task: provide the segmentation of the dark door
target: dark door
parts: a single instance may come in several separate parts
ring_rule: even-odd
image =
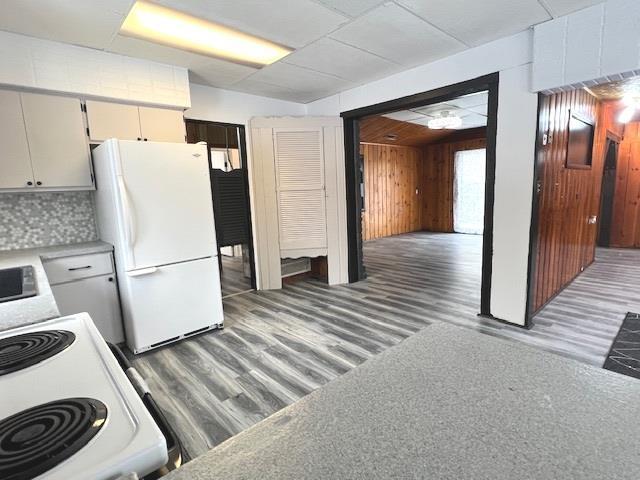
[[[243,257],[248,257],[251,281],[251,288],[256,289],[256,277],[254,261],[254,250],[252,238],[252,232],[247,163],[245,127],[241,125],[186,119],[187,143],[206,142],[208,147],[214,214],[216,229],[216,239],[218,248],[237,245],[243,245]],[[236,150],[239,154],[239,165],[232,163],[228,155],[224,163],[224,170],[217,166],[214,168],[212,161],[212,153],[214,149],[224,149],[229,155],[229,150]],[[219,262],[222,270],[222,256],[218,255]]]
[[[613,212],[613,207],[616,179],[616,174],[618,150],[618,143],[612,140],[608,140],[602,181],[600,215],[597,244],[601,247],[609,247]]]

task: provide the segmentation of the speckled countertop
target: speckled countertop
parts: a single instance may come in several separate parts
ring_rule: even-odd
[[[15,301],[0,303],[0,331],[6,330],[20,326],[36,323],[60,316],[59,312],[41,261],[71,256],[113,251],[112,245],[101,241],[90,242],[30,249],[7,251],[0,252],[0,269],[10,268],[29,265],[33,266],[35,271],[38,295]]]
[[[640,457],[637,452],[640,428],[640,381],[515,343],[440,322],[425,329],[258,424],[163,478],[163,480],[246,479],[471,479],[640,479]]]

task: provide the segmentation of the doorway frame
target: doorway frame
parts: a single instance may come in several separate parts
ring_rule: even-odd
[[[460,96],[488,90],[485,198],[480,315],[493,318],[491,314],[491,296],[495,186],[499,72],[427,91],[347,111],[341,112],[344,125],[346,198],[347,210],[347,226],[349,282],[353,283],[365,279],[363,260],[362,241],[361,202],[358,167],[359,161],[359,120],[366,116],[379,115],[396,111],[426,106],[451,100]]]
[[[603,194],[604,172],[606,171],[607,163],[607,156],[608,158],[610,148],[615,144],[615,166],[614,185],[612,202],[615,202],[616,181],[619,159],[619,155],[620,145],[622,141],[622,138],[613,132],[607,130],[606,135],[604,152],[603,171],[601,181],[599,204],[599,210],[598,214],[599,218],[598,225],[598,230],[596,234],[596,248],[599,247],[602,224],[601,224],[603,217],[602,212]],[[611,232],[611,226],[612,218],[610,219],[609,230],[607,233],[607,244],[604,248],[610,248]]]
[[[249,221],[249,244],[248,244],[251,275],[251,290],[257,290],[257,284],[256,265],[254,249],[253,224],[251,206],[251,195],[248,170],[248,162],[245,125],[239,124],[197,119],[185,118],[185,124],[188,122],[205,125],[211,125],[225,127],[234,127],[238,129],[238,146],[240,150],[240,155],[241,167],[243,170],[243,181],[245,189],[245,199],[247,206],[247,210]],[[207,141],[207,151],[210,173],[212,169],[211,160],[211,149],[213,145]]]

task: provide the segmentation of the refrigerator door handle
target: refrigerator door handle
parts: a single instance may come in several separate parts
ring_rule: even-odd
[[[158,269],[157,267],[150,267],[148,268],[140,269],[127,272],[127,276],[132,277],[136,277],[155,273],[159,270]]]
[[[127,239],[130,249],[134,246],[136,242],[137,232],[135,223],[135,219],[132,213],[131,203],[126,186],[124,182],[124,178],[122,176],[118,176],[118,182],[120,191],[123,201],[124,213],[127,220]]]

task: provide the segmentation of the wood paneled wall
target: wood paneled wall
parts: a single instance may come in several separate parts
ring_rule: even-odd
[[[454,177],[454,159],[456,151],[486,148],[486,138],[442,143],[424,146],[424,160],[421,184],[423,192],[423,198],[421,220],[423,230],[438,232],[453,232],[453,199]]]
[[[423,152],[420,148],[404,146],[396,146],[377,144],[360,144],[360,153],[364,155],[365,189],[365,208],[362,225],[363,231],[362,240],[367,240],[409,232],[421,230],[421,201],[420,186],[422,159]]]
[[[604,148],[607,129],[611,129],[610,120],[602,115],[604,111],[595,97],[582,89],[543,97],[540,113],[540,131],[549,133],[551,141],[547,146],[540,146],[537,159],[541,191],[539,198],[539,216],[532,305],[535,312],[552,298],[594,260],[597,225],[589,223],[589,217],[599,215],[600,194],[604,156]],[[587,170],[569,169],[565,167],[568,137],[568,126],[570,111],[574,111],[596,122],[592,168]]]
[[[614,247],[622,247],[627,248],[631,247],[640,248],[640,122],[627,123],[624,133],[624,139],[620,144],[616,174],[616,185],[615,189],[613,215],[611,229],[610,245]]]

